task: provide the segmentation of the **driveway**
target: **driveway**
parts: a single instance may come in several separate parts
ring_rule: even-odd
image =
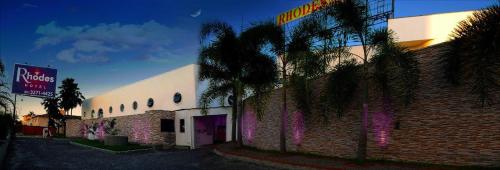
[[[221,170],[225,169],[232,170],[255,170],[272,169],[272,168],[245,162],[225,159],[212,153],[209,149],[203,149],[179,151],[149,151],[141,153],[119,154],[113,154],[72,145],[67,140],[48,140],[36,138],[17,138],[9,155],[7,160],[5,169],[105,169],[132,169],[136,170],[141,169],[205,169]]]

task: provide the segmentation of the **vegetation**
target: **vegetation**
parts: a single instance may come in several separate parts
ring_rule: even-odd
[[[42,104],[48,115],[49,119],[48,126],[51,127],[56,127],[58,130],[59,132],[59,127],[60,127],[56,121],[54,120],[58,120],[59,121],[63,119],[63,115],[60,114],[59,109],[59,105],[58,103],[59,99],[57,98],[45,98],[41,104]]]
[[[355,91],[358,87],[360,76],[360,67],[355,60],[346,60],[335,66],[335,70],[328,76],[327,85],[326,101],[329,106],[334,109],[334,111],[338,117],[342,117],[347,107],[351,102]],[[330,108],[325,108],[328,110]]]
[[[14,105],[13,101],[10,99],[10,95],[8,91],[7,83],[4,80],[4,76],[5,68],[2,61],[0,59],[0,107],[4,109],[3,114],[0,115],[0,139],[5,139],[9,130],[14,127],[12,127],[14,121],[12,116],[6,114],[10,104]]]
[[[67,78],[62,81],[62,85],[58,87],[60,91],[59,90],[59,94],[58,98],[60,99],[59,104],[65,111],[67,116],[68,115],[68,111],[70,111],[70,115],[72,115],[72,109],[82,104],[85,99],[85,98],[79,90],[78,83],[75,83],[75,80],[72,78]]]
[[[4,109],[5,112],[7,112],[8,105],[13,103],[12,99],[10,97],[7,84],[4,80],[4,76],[5,68],[3,63],[0,59],[0,107]]]
[[[12,130],[13,120],[11,115],[4,114],[0,114],[0,139],[5,139],[7,136],[10,130]]]
[[[368,110],[369,82],[375,83],[373,87],[382,91],[383,99],[384,109],[390,109],[393,101],[403,101],[406,107],[414,97],[419,78],[419,70],[413,53],[395,43],[391,32],[384,28],[377,30],[372,27],[372,22],[367,11],[368,8],[364,2],[357,0],[348,0],[330,4],[321,12],[307,20],[302,21],[292,34],[292,39],[288,45],[288,54],[293,60],[293,74],[297,105],[305,113],[310,112],[312,104],[312,90],[309,81],[324,75],[329,71],[326,92],[323,97],[326,101],[326,106],[331,106],[337,115],[341,116],[346,108],[350,103],[357,88],[361,83],[363,110],[360,117],[360,136],[358,144],[358,160],[363,161],[366,156],[367,122]],[[363,56],[359,56],[349,53],[345,43],[349,40],[359,41],[363,49]],[[338,64],[331,71],[329,67],[336,59]],[[327,27],[332,23],[338,24],[338,28]],[[361,66],[357,65],[356,59],[361,60]],[[370,53],[372,57],[369,61]]]
[[[233,105],[233,118],[232,127],[236,130],[236,118],[238,121],[238,141],[242,146],[242,137],[241,132],[243,105],[243,99],[249,91],[254,93],[256,97],[261,97],[263,92],[272,88],[275,82],[276,76],[274,61],[266,54],[262,52],[263,45],[267,42],[263,34],[257,33],[265,28],[263,25],[253,27],[244,31],[238,36],[228,24],[219,22],[208,23],[203,25],[201,31],[202,48],[199,55],[199,60],[200,68],[199,77],[201,81],[208,80],[209,87],[204,91],[201,97],[200,104],[202,108],[202,112],[206,115],[206,110],[213,101],[218,98],[224,100],[228,94],[232,94],[236,101]],[[232,139],[235,141],[236,136],[233,130]],[[209,37],[213,34],[216,37]],[[206,40],[211,42],[204,43]]]
[[[500,52],[499,48],[500,40],[500,5],[497,4],[480,11],[476,12],[470,17],[458,24],[458,26],[451,35],[450,45],[443,54],[442,62],[445,77],[451,84],[456,85],[465,84],[470,87],[470,92],[476,96],[481,106],[490,105],[494,103],[491,93],[500,88]]]
[[[104,142],[97,140],[78,139],[74,139],[73,142],[80,144],[98,148],[114,151],[127,151],[143,149],[148,149],[152,147],[150,146],[144,146],[137,144],[132,144],[130,143],[126,145],[119,145],[113,146],[109,145],[105,145]]]

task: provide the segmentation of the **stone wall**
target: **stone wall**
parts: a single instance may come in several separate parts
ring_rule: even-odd
[[[109,120],[116,119],[116,128],[119,129],[119,135],[128,136],[130,142],[143,144],[160,145],[175,145],[175,132],[161,132],[161,119],[170,119],[174,120],[175,116],[175,112],[159,110],[150,110],[143,114],[124,116],[106,118],[92,119],[85,119],[80,121],[76,121],[68,122],[68,132],[67,136],[76,137],[83,137],[83,134],[80,132],[83,124],[90,125],[95,123],[99,123],[104,120]]]
[[[500,89],[495,90],[492,97],[496,102],[496,104],[482,108],[478,104],[476,96],[470,93],[468,87],[464,85],[456,87],[450,85],[443,79],[443,75],[436,60],[446,43],[417,51],[421,78],[417,92],[416,100],[407,108],[395,106],[394,114],[382,112],[380,95],[378,91],[371,89],[369,106],[367,158],[372,159],[378,159],[456,165],[467,165],[500,166]],[[321,111],[316,106],[311,115],[304,115],[303,135],[299,124],[296,120],[300,120],[300,115],[294,103],[291,90],[289,91],[288,100],[287,150],[291,151],[346,158],[355,158],[357,149],[360,122],[361,104],[359,90],[355,95],[354,101],[348,106],[348,110],[342,117],[338,117],[333,113]],[[248,128],[244,128],[243,133],[246,145],[268,150],[279,150],[279,130],[282,105],[282,89],[272,91],[269,102],[265,107],[265,114],[261,121],[256,121],[254,132],[247,132]],[[316,81],[313,101],[319,103],[320,99],[319,94],[325,82],[321,79]],[[255,114],[250,104],[246,102],[245,115]]]
[[[66,129],[67,127],[66,136],[69,137],[83,137],[83,133],[81,132],[81,128],[83,124],[83,121],[79,119],[69,119],[67,120],[66,121]]]

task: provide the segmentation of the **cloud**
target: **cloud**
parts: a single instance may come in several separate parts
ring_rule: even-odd
[[[110,54],[130,51],[144,54],[142,55],[151,57],[142,58],[149,61],[160,62],[170,61],[165,58],[177,58],[177,54],[167,52],[175,51],[186,46],[193,46],[197,47],[196,34],[193,34],[194,30],[176,27],[169,27],[158,23],[153,20],[140,24],[101,23],[94,26],[85,25],[81,26],[60,26],[54,21],[44,25],[40,25],[35,32],[42,36],[35,41],[35,49],[39,49],[59,45],[68,45],[71,47],[63,49],[56,55],[57,59],[70,63],[87,62],[106,62],[111,59]]]
[[[201,15],[201,11],[202,13],[201,9],[198,9],[198,10],[191,14],[189,15],[194,18],[195,18]]]
[[[22,7],[25,8],[37,8],[38,6],[33,4],[27,3],[23,3]]]

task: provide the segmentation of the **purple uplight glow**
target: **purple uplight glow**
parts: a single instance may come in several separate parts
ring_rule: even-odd
[[[131,136],[133,141],[138,143],[147,144],[151,143],[150,139],[151,125],[151,124],[148,119],[144,118],[137,118],[132,121],[132,123]]]
[[[374,132],[375,138],[375,139],[380,147],[384,147],[388,145],[389,141],[389,137],[391,129],[392,121],[392,115],[391,113],[383,112],[374,112],[372,118],[372,124]]]
[[[87,138],[87,133],[89,128],[88,125],[87,125],[83,123],[80,125],[80,132],[82,136],[82,137]]]
[[[96,135],[97,139],[102,140],[104,140],[105,134],[105,120],[102,120],[99,124],[98,128],[97,129]]]
[[[243,122],[242,127],[242,134],[245,139],[247,142],[248,143],[252,143],[252,142],[254,138],[256,126],[256,116],[254,112],[252,111],[246,111],[242,119]]]
[[[304,117],[302,112],[301,111],[298,111],[294,112],[292,116],[293,116],[292,128],[293,132],[293,141],[295,145],[299,145],[301,144],[304,137],[305,128],[304,121]]]

